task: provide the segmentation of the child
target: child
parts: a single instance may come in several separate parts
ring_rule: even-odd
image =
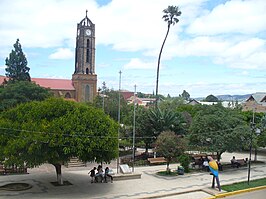
[[[109,173],[109,168],[107,167],[106,166],[104,178],[105,179],[105,183],[107,183],[107,177],[110,177],[111,179],[111,183],[113,183],[113,178]]]
[[[91,179],[91,183],[93,183],[95,179],[95,173],[96,167],[95,167],[87,174],[90,174]]]

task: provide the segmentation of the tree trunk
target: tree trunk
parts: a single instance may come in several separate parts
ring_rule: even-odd
[[[167,162],[167,170],[166,168],[168,174],[169,172],[170,174],[169,161],[167,161]]]
[[[52,164],[55,166],[57,178],[57,181],[59,185],[63,185],[62,173],[61,168],[61,164]]]
[[[221,156],[223,152],[219,152],[221,153],[217,152],[217,159],[220,163]]]
[[[149,155],[148,154],[148,152],[149,146],[146,142],[145,147],[145,154]]]
[[[157,71],[156,86],[156,105],[157,107],[158,97],[158,88],[159,76],[159,72],[160,62],[162,51],[168,35],[170,29],[170,25],[172,24],[168,23],[168,27],[166,35],[162,45],[160,51],[158,59]]]

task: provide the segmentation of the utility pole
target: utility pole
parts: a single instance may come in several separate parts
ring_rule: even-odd
[[[119,173],[119,142],[120,126],[120,100],[121,102],[120,98],[121,92],[120,94],[121,90],[121,75],[122,73],[120,69],[119,74],[119,90],[118,97],[119,95],[118,99],[119,97],[118,102],[118,125],[119,123],[118,132],[118,141],[117,139],[118,143],[118,151],[117,166],[117,173]]]
[[[135,155],[135,134],[136,118],[136,85],[134,85],[134,107],[133,122],[133,161],[132,168],[132,172],[134,172]]]

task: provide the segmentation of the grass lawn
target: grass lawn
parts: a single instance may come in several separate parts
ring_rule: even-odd
[[[254,180],[250,181],[249,185],[248,186],[247,181],[243,182],[236,183],[229,185],[225,185],[221,186],[222,190],[228,191],[228,192],[240,190],[250,188],[261,186],[265,186],[266,184],[266,178],[261,178],[263,179]]]
[[[179,174],[175,171],[171,171],[170,173],[166,171],[160,171],[156,173],[157,175],[164,176],[176,176]]]

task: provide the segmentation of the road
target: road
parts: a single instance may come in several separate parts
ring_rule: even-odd
[[[224,197],[227,199],[252,199],[250,198],[255,199],[265,199],[266,197],[266,190],[264,189],[265,190],[254,191],[241,194],[239,194],[232,196]]]

